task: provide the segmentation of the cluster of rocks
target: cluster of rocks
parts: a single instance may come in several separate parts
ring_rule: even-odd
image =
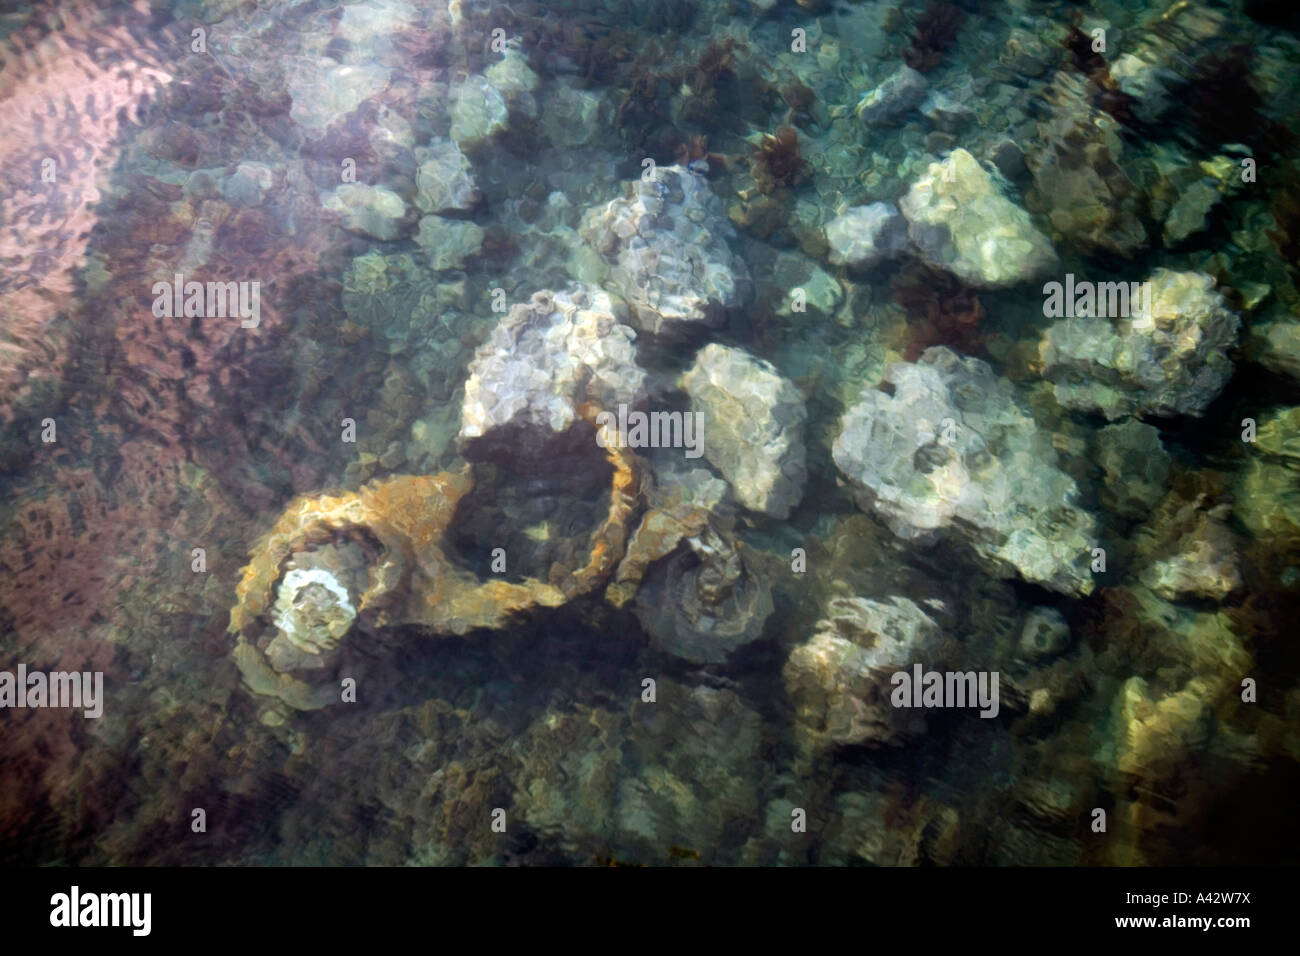
[[[884,201],[850,208],[828,222],[825,229],[830,263],[863,270],[902,253],[912,254],[978,288],[1002,288],[1030,281],[1056,268],[1057,258],[1049,240],[1033,226],[1028,214],[1008,198],[1002,186],[966,150],[955,149],[942,161],[931,164],[900,200],[898,207]]]

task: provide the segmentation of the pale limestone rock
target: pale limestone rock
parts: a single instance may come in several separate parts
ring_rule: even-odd
[[[651,176],[625,184],[626,196],[590,210],[584,217],[579,232],[602,258],[608,271],[606,287],[622,296],[631,308],[633,325],[652,334],[670,333],[696,323],[713,325],[720,321],[724,310],[742,305],[750,294],[749,274],[744,262],[727,245],[734,232],[706,179],[680,166],[657,167]]]
[[[991,288],[1018,285],[1057,268],[1057,258],[1048,239],[1033,226],[1027,213],[1006,198],[989,173],[965,149],[956,149],[943,161],[931,164],[898,204],[909,223],[909,234],[920,255],[928,262],[949,271],[972,286]]]
[[[386,241],[398,238],[404,230],[406,211],[406,205],[398,194],[384,187],[357,183],[341,185],[326,197],[323,206],[328,211],[342,214],[344,228]]]
[[[693,365],[682,377],[681,386],[691,399],[691,411],[703,413],[703,455],[727,479],[738,502],[748,508],[784,520],[801,499],[807,476],[803,435],[807,414],[801,393],[770,364],[735,348],[712,344],[699,351]]]
[[[1067,408],[1100,412],[1111,420],[1134,414],[1201,416],[1233,374],[1233,364],[1227,353],[1237,344],[1241,320],[1227,308],[1211,276],[1197,272],[1177,272],[1161,268],[1150,275],[1150,304],[1131,309],[1132,316],[1117,319],[1095,318],[1062,319],[1049,328],[1038,349],[1046,378],[1053,383],[1057,400]]]
[[[609,295],[601,291],[576,285],[562,292],[537,292],[528,303],[515,304],[474,356],[465,388],[460,439],[479,439],[494,430],[512,424],[553,434],[565,433],[579,418],[579,405],[592,401],[600,409],[616,412],[620,403],[632,406],[644,400],[644,371],[637,365],[634,346],[635,332],[617,320]]]
[[[1095,519],[1076,505],[1076,482],[1056,466],[1057,455],[1050,435],[1040,432],[1006,380],[1000,379],[986,363],[940,347],[928,349],[917,362],[890,365],[884,376],[893,393],[869,387],[844,415],[832,455],[862,510],[878,515],[900,538],[930,543],[941,530],[967,541],[977,554],[994,562],[994,570],[1003,576],[1014,574],[1066,594],[1088,594],[1093,588],[1088,562],[1095,535]]]

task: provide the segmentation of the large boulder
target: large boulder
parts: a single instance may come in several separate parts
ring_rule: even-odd
[[[608,269],[607,287],[621,295],[631,307],[633,325],[649,333],[669,333],[697,323],[712,325],[721,320],[724,310],[743,304],[749,294],[749,275],[745,264],[727,245],[734,232],[705,178],[681,166],[657,167],[649,176],[624,185],[627,195],[589,211],[581,223],[580,234],[602,257]]]
[[[987,363],[938,347],[927,350],[917,363],[894,363],[884,373],[889,391],[868,388],[842,418],[840,434],[833,443],[833,457],[860,507],[882,519],[899,537],[920,542],[934,541],[942,531],[963,539],[1002,576],[1015,575],[1066,594],[1088,594],[1093,588],[1088,561],[1094,542],[1094,518],[1075,504],[1078,491],[1073,479],[1058,468],[1051,436],[1039,430],[1007,381],[998,377]]]
[[[1197,272],[1178,272],[1161,268],[1150,275],[1150,302],[1131,308],[1131,315],[1113,320],[1095,317],[1062,319],[1049,328],[1038,349],[1046,378],[1052,380],[1057,400],[1067,408],[1099,412],[1112,420],[1136,414],[1201,416],[1230,378],[1234,367],[1228,353],[1237,343],[1241,322],[1237,315],[1227,308],[1211,276]]]
[[[562,292],[536,292],[528,302],[514,305],[474,356],[465,388],[460,435],[461,440],[481,439],[496,430],[514,425],[543,439],[566,432],[581,417],[593,417],[579,408],[589,402],[598,410],[616,411],[620,403],[631,406],[643,400],[645,372],[637,365],[634,346],[635,332],[618,321],[608,294],[585,286],[574,286]]]

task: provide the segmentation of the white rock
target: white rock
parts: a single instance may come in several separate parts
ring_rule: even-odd
[[[1077,488],[1073,479],[1056,467],[1056,454],[1050,435],[1040,432],[1006,380],[998,378],[987,363],[938,347],[927,350],[918,362],[889,365],[884,378],[894,393],[868,388],[844,416],[832,449],[835,463],[847,480],[860,507],[879,516],[899,538],[929,543],[943,530],[964,540],[1002,576],[1015,575],[1067,594],[1088,594],[1093,588],[1087,559],[1095,542],[1094,518],[1075,504]]]
[[[344,227],[352,231],[362,233],[381,240],[397,239],[403,230],[406,207],[401,197],[390,189],[366,184],[353,183],[341,185],[326,197],[323,205],[326,210],[342,214]]]
[[[588,287],[576,286],[562,292],[537,292],[528,303],[515,304],[474,356],[465,388],[460,439],[479,438],[500,427],[517,424],[555,435],[567,431],[578,418],[578,405],[591,401],[600,409],[615,412],[620,403],[631,406],[643,400],[645,372],[637,365],[634,346],[635,332],[617,321],[609,294]]]
[[[726,241],[735,235],[706,179],[678,165],[654,169],[652,177],[625,184],[626,196],[588,211],[580,226],[580,234],[600,254],[608,268],[607,287],[619,293],[632,308],[632,322],[640,329],[653,333],[672,332],[685,323],[718,323],[724,309],[742,305],[750,293],[749,274],[743,260],[733,254]]]
[[[1056,269],[1058,259],[1048,239],[1034,227],[1027,213],[1004,196],[990,174],[964,149],[955,149],[943,161],[931,164],[898,204],[909,223],[909,234],[920,255],[932,264],[948,270],[968,284],[988,288],[1018,285]]]
[[[1150,308],[1133,309],[1130,318],[1067,318],[1052,325],[1038,347],[1046,378],[1053,382],[1057,400],[1067,408],[1100,412],[1112,420],[1133,414],[1201,416],[1228,381],[1234,368],[1227,352],[1236,346],[1241,325],[1240,319],[1227,308],[1210,275],[1196,272],[1178,272],[1161,268],[1150,275]]]
[[[829,247],[829,261],[835,265],[846,265],[857,268],[868,268],[902,251],[907,245],[908,224],[893,203],[876,202],[867,205],[852,207],[826,224],[825,232]]]
[[[737,501],[745,507],[784,520],[801,499],[806,478],[804,428],[807,416],[803,399],[797,388],[767,363],[735,348],[712,344],[699,351],[693,365],[682,377],[681,386],[691,398],[691,410],[703,414],[703,455],[726,478]]]

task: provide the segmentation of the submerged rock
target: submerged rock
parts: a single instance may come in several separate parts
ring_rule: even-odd
[[[651,176],[625,184],[626,196],[588,211],[579,229],[582,236],[603,258],[608,268],[608,287],[620,294],[631,307],[633,325],[649,333],[666,333],[694,323],[715,324],[721,319],[723,310],[741,305],[749,296],[749,275],[744,261],[732,253],[726,241],[735,234],[706,179],[680,166],[657,167]]]
[[[775,314],[796,323],[808,322],[814,317],[826,320],[833,319],[845,298],[844,290],[838,280],[822,269],[806,254],[793,252],[779,252],[775,257],[769,269],[755,265],[755,272],[764,276],[759,289],[759,297],[776,299]]]
[[[390,81],[390,70],[377,65],[339,65],[327,59],[306,58],[296,63],[288,70],[288,85],[291,98],[290,117],[314,135],[319,135],[332,123],[355,110],[361,103],[385,89]]]
[[[1223,196],[1213,181],[1207,177],[1191,184],[1183,191],[1165,219],[1163,231],[1163,241],[1166,246],[1174,246],[1190,236],[1205,229],[1208,224],[1207,216]]]
[[[1251,329],[1250,349],[1255,361],[1267,369],[1287,376],[1296,381],[1300,381],[1300,322],[1284,319],[1258,324]]]
[[[1027,150],[1026,160],[1034,180],[1024,199],[1031,211],[1045,216],[1062,240],[1088,255],[1102,250],[1130,256],[1147,243],[1147,233],[1142,221],[1144,197],[1123,170],[1124,148],[1119,121],[1091,104],[1087,81],[1074,73],[1058,73],[1044,97],[1046,117],[1038,123],[1039,141]]]
[[[669,848],[698,847],[704,863],[732,862],[742,836],[749,832],[760,808],[759,799],[768,768],[758,754],[763,732],[761,717],[732,690],[687,686],[662,677],[654,705],[633,704],[627,713],[576,705],[572,711],[548,711],[503,746],[517,765],[509,775],[515,786],[513,802],[529,831],[585,860],[594,846],[629,862],[673,863]]]
[[[562,292],[536,292],[528,302],[514,305],[474,356],[465,388],[460,439],[477,439],[511,424],[540,432],[544,435],[565,433],[582,415],[578,406],[591,401],[600,409],[616,411],[619,404],[634,405],[643,400],[645,372],[637,364],[634,345],[635,332],[617,320],[609,294],[584,286],[574,286]]]
[[[1127,107],[1139,121],[1154,126],[1160,122],[1177,100],[1175,95],[1184,80],[1193,77],[1189,68],[1196,60],[1187,51],[1202,50],[1223,30],[1226,21],[1222,12],[1194,3],[1174,5],[1154,23],[1154,28],[1124,44],[1128,49],[1118,55],[1110,66],[1110,76],[1120,90],[1130,98]]]
[[[452,88],[450,114],[451,121],[450,135],[460,149],[468,148],[480,145],[506,128],[508,124],[509,110],[505,97],[488,79],[480,75],[473,74]]]
[[[1038,607],[1030,611],[1023,624],[1019,642],[1019,652],[1030,659],[1045,659],[1059,654],[1069,646],[1071,638],[1070,629],[1065,617],[1060,611],[1049,607]]]
[[[1155,512],[1147,526],[1141,529],[1137,537],[1138,553],[1145,562],[1139,573],[1140,580],[1156,594],[1169,601],[1194,599],[1223,600],[1243,585],[1237,552],[1237,540],[1227,523],[1232,507],[1225,503],[1211,503],[1204,494],[1190,500],[1171,494]]]
[[[1066,408],[1100,412],[1111,420],[1134,414],[1201,416],[1231,377],[1233,367],[1227,351],[1236,346],[1241,323],[1214,288],[1215,279],[1203,273],[1157,269],[1150,277],[1150,302],[1131,308],[1132,315],[1113,321],[1103,318],[1062,319],[1049,328],[1038,349],[1046,378],[1053,382],[1056,399]]]
[[[703,414],[703,456],[719,470],[730,485],[737,501],[746,507],[784,520],[801,499],[807,476],[803,435],[807,414],[801,394],[793,384],[779,374],[772,365],[735,348],[712,344],[699,351],[692,367],[682,376],[681,387],[690,396],[692,411]]]
[[[939,129],[948,132],[954,132],[967,123],[975,119],[974,111],[962,101],[947,93],[935,90],[931,92],[922,103],[920,109],[921,113]]]
[[[481,250],[485,235],[484,230],[475,223],[430,215],[422,218],[416,237],[417,244],[426,251],[430,267],[438,271],[460,269],[467,258],[476,254]]]
[[[1042,433],[1017,399],[1010,384],[979,359],[961,357],[944,346],[928,349],[917,363],[897,363],[886,369],[885,382],[892,390],[866,389],[844,416],[832,449],[834,460],[862,510],[876,514],[901,538],[929,542],[941,529],[967,541],[977,554],[994,561],[1000,575],[1018,574],[1025,579],[1067,594],[1088,594],[1093,588],[1087,560],[1094,543],[1094,518],[1075,504],[1077,489],[1074,480],[1058,468],[1050,434]]]
[[[902,251],[907,246],[907,222],[892,203],[876,202],[867,205],[850,208],[829,222],[825,228],[831,264],[862,268],[868,268]]]
[[[326,210],[342,214],[344,228],[385,241],[394,240],[402,234],[405,225],[406,205],[398,194],[384,187],[355,183],[341,185],[325,198],[323,205]]]
[[[573,148],[587,145],[592,139],[597,137],[602,127],[608,128],[609,124],[602,122],[608,111],[608,106],[597,92],[574,88],[563,82],[558,82],[542,97],[540,127],[551,144],[560,148]]]
[[[971,285],[988,288],[1010,286],[1028,281],[1057,267],[1057,258],[1048,239],[1033,226],[1027,213],[1008,199],[989,173],[965,149],[956,149],[944,160],[933,164],[918,178],[898,205],[909,223],[910,238],[924,260],[946,270]]]
[[[784,683],[795,710],[796,736],[805,755],[836,745],[899,745],[908,737],[925,732],[925,710],[893,707],[890,697],[892,675],[919,662],[932,667],[940,635],[937,623],[908,598],[892,597],[884,601],[841,597],[830,600],[826,616],[816,624],[812,638],[793,649],[783,670]]]
[[[268,165],[256,162],[241,162],[232,174],[223,180],[220,186],[222,197],[235,204],[252,207],[261,204],[275,181],[275,171]]]
[[[1101,428],[1096,437],[1096,460],[1104,472],[1101,499],[1106,508],[1123,517],[1130,518],[1145,517],[1164,497],[1171,470],[1171,459],[1163,447],[1158,430],[1151,425],[1131,419]]]
[[[422,212],[440,214],[469,211],[478,203],[481,197],[472,174],[469,160],[452,141],[436,139],[429,147],[429,158],[422,162],[416,174],[417,197],[416,204]]]
[[[899,121],[923,101],[929,88],[925,75],[907,65],[903,65],[862,98],[853,110],[856,116],[869,126],[886,125]]]

